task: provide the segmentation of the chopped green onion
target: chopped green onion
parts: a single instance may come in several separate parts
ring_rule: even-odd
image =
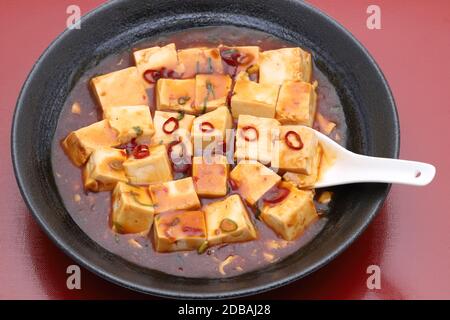
[[[135,131],[137,136],[141,136],[143,133],[143,131],[141,127],[139,126],[136,126],[132,127],[134,131]]]
[[[188,96],[181,96],[183,97],[179,97],[177,102],[178,102],[179,105],[185,105],[190,99],[190,97]]]
[[[208,73],[212,74],[214,70],[213,69],[212,62],[212,58],[210,57],[209,56],[207,60],[208,68]]]
[[[198,254],[202,254],[207,250],[208,246],[208,244],[209,244],[207,240],[205,240],[200,246],[197,250]]]
[[[222,220],[220,224],[220,229],[224,232],[232,232],[236,230],[237,230],[238,226],[236,222],[228,218],[226,218]]]

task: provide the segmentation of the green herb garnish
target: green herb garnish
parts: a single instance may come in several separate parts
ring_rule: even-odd
[[[212,74],[214,70],[213,69],[212,62],[212,58],[210,57],[209,56],[207,60],[208,68],[208,73]]]
[[[222,55],[231,55],[238,52],[238,50],[236,49],[227,49],[222,51]]]
[[[141,127],[139,126],[135,126],[131,128],[136,132],[137,137],[138,136],[141,136],[143,133],[143,131]]]
[[[220,229],[224,232],[232,232],[238,229],[238,226],[236,222],[228,218],[226,218],[222,220],[220,224]]]
[[[215,98],[215,92],[214,87],[210,80],[206,80],[206,86],[207,92],[207,96],[212,95],[215,100],[216,96]]]
[[[211,96],[215,99],[215,92],[214,87],[210,80],[206,80],[205,85],[206,85],[207,93],[203,102],[203,107],[202,112],[203,114],[206,113],[207,109],[207,104]]]
[[[123,232],[124,230],[124,229],[121,224],[117,223],[118,222],[113,222],[113,226],[115,231],[119,233]]]
[[[197,250],[198,254],[203,254],[206,250],[208,247],[208,242],[206,239],[199,247]]]
[[[179,105],[185,105],[190,99],[190,97],[188,96],[181,96],[183,97],[179,97],[177,102],[178,102]]]

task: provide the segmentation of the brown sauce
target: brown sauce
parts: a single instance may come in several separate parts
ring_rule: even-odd
[[[129,50],[108,56],[92,69],[86,71],[74,86],[62,110],[54,138],[52,152],[52,161],[55,178],[61,196],[68,211],[73,219],[88,236],[107,250],[141,266],[179,276],[212,278],[233,276],[261,268],[278,261],[301,249],[309,241],[321,231],[327,220],[328,205],[316,204],[321,217],[296,241],[285,241],[280,238],[253,214],[250,215],[258,231],[259,237],[254,241],[221,245],[210,248],[203,254],[199,254],[195,251],[167,253],[158,253],[153,248],[151,235],[138,235],[134,234],[124,235],[114,233],[110,227],[109,217],[111,209],[111,201],[110,192],[85,193],[82,185],[81,170],[73,165],[60,147],[60,141],[71,132],[100,120],[97,103],[89,91],[89,81],[93,76],[118,70],[133,65],[131,51],[135,49],[167,44],[174,42],[178,49],[202,46],[214,47],[220,44],[232,45],[258,45],[263,50],[296,46],[267,34],[249,29],[233,27],[208,27],[191,29],[159,36],[139,43]],[[318,81],[318,110],[325,118],[337,124],[330,137],[339,137],[338,142],[345,146],[347,132],[344,113],[335,89],[323,73],[314,66],[314,79]],[[81,111],[78,115],[72,112],[73,103],[78,103]],[[202,204],[222,199],[201,199]],[[230,262],[224,266],[220,267],[223,261]],[[149,97],[153,98],[153,92],[149,90]],[[255,213],[253,209],[248,207],[250,213]],[[151,110],[154,111],[154,103],[151,103]]]

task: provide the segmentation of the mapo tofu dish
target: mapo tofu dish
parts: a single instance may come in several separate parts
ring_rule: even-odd
[[[326,77],[315,67],[311,52],[262,33],[236,27],[214,27],[188,30],[143,42],[128,50],[105,58],[87,71],[76,83],[61,115],[56,134],[52,157],[56,181],[65,204],[72,217],[89,236],[112,252],[142,266],[186,277],[219,277],[232,276],[269,265],[298,250],[320,231],[326,220],[333,194],[329,191],[316,192],[313,188],[323,165],[323,150],[316,137],[307,127],[313,127],[345,145],[345,119],[336,92]]]

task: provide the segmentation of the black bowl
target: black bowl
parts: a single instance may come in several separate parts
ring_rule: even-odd
[[[194,27],[216,25],[230,25],[243,26],[267,32],[281,38],[312,49],[317,66],[334,82],[343,103],[349,129],[349,148],[360,153],[376,156],[396,158],[399,151],[399,127],[395,104],[388,86],[381,72],[367,51],[341,26],[327,16],[303,2],[295,1],[248,0],[244,1],[228,0],[215,1],[199,0],[155,0],[149,1],[131,0],[108,3],[88,14],[81,20],[81,30],[66,31],[53,42],[37,62],[24,85],[15,110],[12,132],[12,155],[15,172],[22,195],[34,216],[51,239],[65,252],[82,265],[108,280],[131,289],[161,296],[180,298],[224,298],[254,294],[286,284],[313,272],[333,259],[355,240],[373,219],[389,191],[389,184],[361,184],[336,188],[336,198],[326,227],[313,241],[291,256],[264,269],[228,279],[191,279],[176,277],[140,267],[110,253],[88,238],[74,222],[66,210],[56,188],[50,161],[51,143],[63,104],[75,82],[85,70],[110,53],[125,49],[140,40],[161,33]]]

